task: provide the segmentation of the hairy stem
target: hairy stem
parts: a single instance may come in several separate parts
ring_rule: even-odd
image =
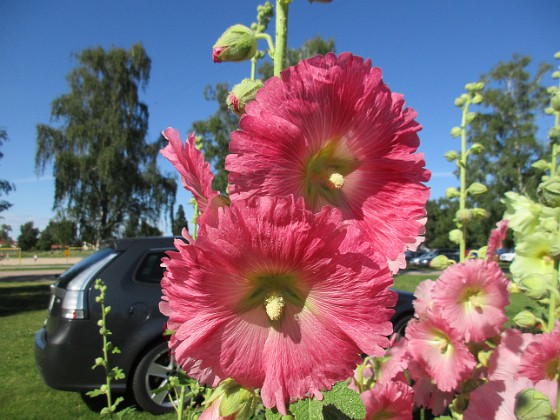
[[[276,39],[274,55],[274,76],[279,77],[281,72],[284,68],[287,45],[288,27],[288,12],[290,0],[276,0],[276,30],[275,37]]]

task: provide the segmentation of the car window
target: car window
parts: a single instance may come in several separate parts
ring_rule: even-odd
[[[119,254],[112,248],[108,247],[100,250],[83,259],[63,273],[56,279],[56,287],[64,288],[75,278],[87,270],[88,270],[97,265],[99,269]]]
[[[161,250],[147,253],[140,264],[136,273],[136,280],[140,282],[151,283],[155,283],[159,284],[163,276],[165,269],[161,265],[161,258],[165,255],[165,251]]]

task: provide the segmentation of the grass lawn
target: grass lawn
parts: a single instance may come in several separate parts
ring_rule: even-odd
[[[53,390],[43,383],[35,366],[34,355],[34,334],[42,325],[47,315],[46,309],[49,298],[49,282],[42,281],[28,282],[12,282],[0,281],[0,347],[2,351],[2,362],[0,366],[0,405],[3,419],[41,419],[45,418],[62,419],[96,419],[99,415],[88,408],[77,393]],[[419,282],[426,279],[436,279],[435,275],[427,273],[425,274],[405,274],[397,276],[395,280],[395,287],[406,290],[413,291]],[[531,302],[522,296],[514,295],[507,312],[517,311]],[[135,412],[128,417],[134,419],[145,419],[155,417],[147,413]],[[177,418],[173,413],[157,418],[166,419]]]

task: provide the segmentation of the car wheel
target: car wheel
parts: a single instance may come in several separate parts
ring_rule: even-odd
[[[140,408],[153,414],[163,414],[174,410],[173,405],[170,400],[168,391],[156,392],[157,389],[167,384],[169,376],[173,375],[176,371],[176,366],[169,354],[167,342],[162,342],[151,349],[143,356],[134,372],[132,385],[133,397]]]

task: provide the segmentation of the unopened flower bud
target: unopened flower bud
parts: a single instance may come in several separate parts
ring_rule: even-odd
[[[446,152],[444,156],[447,161],[452,162],[458,159],[459,155],[457,152],[452,150],[453,151],[450,151]]]
[[[560,79],[560,71],[556,71],[552,73],[552,78],[555,79]]]
[[[537,300],[545,299],[548,295],[548,290],[549,282],[546,275],[530,275],[525,277],[519,281],[519,287],[524,293],[526,295],[532,299]]]
[[[541,171],[545,171],[545,170],[549,169],[549,163],[546,161],[541,159],[537,161],[532,164],[532,167]]]
[[[454,103],[457,107],[461,107],[465,104],[468,99],[468,95],[466,94],[462,94],[459,98],[455,99]]]
[[[481,208],[472,208],[471,211],[474,218],[484,218],[488,217],[488,213],[485,209]]]
[[[474,83],[467,83],[464,88],[468,91],[471,92],[477,91],[476,90],[476,83],[472,82]]]
[[[559,59],[560,61],[560,51],[559,51],[555,53],[554,56],[555,59]]]
[[[460,192],[454,187],[448,187],[446,190],[446,198],[451,199],[460,196]]]
[[[467,192],[471,195],[478,195],[487,192],[487,187],[481,183],[475,182],[468,187]]]
[[[560,177],[554,176],[543,182],[538,186],[537,190],[537,194],[541,202],[546,206],[555,208],[560,206]]]
[[[478,143],[475,143],[471,146],[470,151],[470,152],[476,155],[480,154],[484,149],[484,147],[482,144]]]
[[[451,131],[451,135],[454,139],[455,138],[460,136],[462,132],[461,127],[455,126],[457,127],[453,127]]]
[[[560,136],[560,129],[557,127],[552,127],[549,131],[549,133],[548,134],[550,139],[554,140],[559,138]]]
[[[482,95],[477,93],[474,97],[472,101],[472,103],[476,104],[480,104],[483,100],[483,96]]]
[[[212,57],[214,62],[233,61],[233,62],[249,60],[253,57],[257,49],[257,40],[254,31],[244,25],[238,24],[228,28],[218,40],[213,47]]]
[[[545,114],[549,115],[553,115],[555,112],[553,108],[551,107],[547,107],[546,109],[545,107],[545,111],[544,109]]]
[[[523,328],[530,328],[536,325],[537,321],[536,317],[533,313],[526,310],[523,310],[514,316],[513,320],[515,324]]]
[[[462,241],[463,235],[462,231],[458,229],[454,229],[449,232],[449,238],[451,242],[458,244]]]
[[[443,255],[438,255],[430,261],[429,266],[432,268],[440,270],[444,270],[450,266],[451,265],[455,263],[455,261],[449,259],[447,256]]]
[[[560,112],[560,93],[557,92],[552,96],[551,101],[551,105],[553,109],[557,112]]]
[[[473,215],[471,210],[469,209],[462,209],[457,211],[456,216],[456,220],[461,223],[464,224],[470,221],[471,220]]]
[[[243,115],[245,112],[245,108],[246,104],[255,99],[258,90],[263,87],[263,83],[260,79],[254,80],[247,78],[235,86],[228,96],[227,99],[227,105],[233,112],[239,116]]]
[[[467,123],[471,123],[476,117],[478,115],[474,112],[470,112],[466,114],[466,119]]]

